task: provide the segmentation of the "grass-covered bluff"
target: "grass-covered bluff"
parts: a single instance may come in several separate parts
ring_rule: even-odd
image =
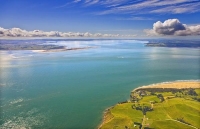
[[[147,86],[137,88],[131,92],[130,100],[125,102],[120,103],[106,110],[104,114],[104,118],[103,123],[99,127],[99,129],[158,129],[178,129],[176,128],[185,129],[195,129],[193,128],[200,129],[200,81],[188,82],[183,82],[164,83],[160,84]]]

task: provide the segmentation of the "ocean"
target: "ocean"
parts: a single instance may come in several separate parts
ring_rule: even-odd
[[[0,107],[0,128],[31,128],[36,129],[40,128],[77,129],[93,129],[98,127],[102,120],[102,116],[105,109],[118,103],[129,99],[130,92],[135,88],[140,86],[164,82],[180,80],[200,80],[200,52],[199,48],[175,48],[153,47],[145,47],[144,44],[148,41],[130,40],[57,40],[43,40],[43,44],[53,44],[67,46],[68,48],[79,47],[85,47],[90,46],[94,48],[80,50],[42,53],[28,50],[18,51],[0,51]]]

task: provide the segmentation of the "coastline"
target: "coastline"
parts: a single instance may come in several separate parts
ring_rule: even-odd
[[[164,88],[162,89],[167,88],[178,89],[182,89],[186,88],[184,89],[193,88],[200,88],[200,80],[177,80],[179,81],[165,82],[159,83],[147,85],[145,86],[141,86],[137,88],[135,88],[132,92],[136,91],[140,89],[144,89],[155,88]]]
[[[56,49],[42,50],[32,50],[32,52],[44,53],[49,52],[58,52],[65,51],[78,50],[82,50],[87,49],[94,48],[96,47],[82,47],[78,48],[68,48],[60,49]]]
[[[139,86],[141,87],[136,88],[130,92],[134,92],[141,89],[157,88],[161,88],[163,89],[167,88],[172,89],[190,89],[188,88],[200,89],[200,80],[179,80],[175,81],[169,82],[164,82],[160,83],[152,84],[144,86]],[[110,110],[110,109],[114,108],[117,104],[114,105],[104,110],[103,114],[102,118],[103,116],[101,124],[99,125],[97,129],[101,129],[102,126],[111,120],[113,119],[111,118],[112,119],[107,119],[108,114]],[[176,86],[178,87],[173,87]]]
[[[103,125],[111,120],[112,120],[112,118],[108,119],[110,118],[107,118],[107,114],[109,113],[110,109],[114,108],[115,104],[114,106],[108,107],[108,108],[104,110],[102,117],[103,118],[100,125],[97,126],[98,129],[100,129]]]

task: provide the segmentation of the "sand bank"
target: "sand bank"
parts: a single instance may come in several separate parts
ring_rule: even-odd
[[[186,81],[180,81],[170,82],[166,82],[154,84],[143,86],[137,88],[132,91],[135,91],[140,89],[153,88],[173,88],[177,89],[190,88],[200,88],[200,80],[191,80]]]

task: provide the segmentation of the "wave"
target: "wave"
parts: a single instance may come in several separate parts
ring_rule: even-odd
[[[15,104],[23,102],[25,100],[22,98],[18,98],[20,99],[14,99],[14,100],[9,103],[11,104]]]
[[[0,87],[6,86],[6,83],[0,83]]]
[[[156,87],[163,84],[172,84],[178,82],[198,82],[199,84],[200,80],[198,79],[194,80],[181,80],[169,81],[158,83],[152,83],[154,84],[140,86],[132,90],[132,92],[137,91],[139,89],[143,88],[147,88],[156,86]],[[190,88],[192,87],[187,87]],[[178,88],[180,88],[179,86]],[[186,88],[185,86],[184,88]],[[198,87],[199,89],[199,86]],[[162,88],[163,88],[163,87],[162,86]],[[174,87],[173,86],[173,88],[174,88]]]
[[[126,57],[120,56],[116,57],[122,59]]]
[[[17,116],[13,116],[13,117],[6,120],[5,121],[1,126],[0,124],[0,128],[3,129],[11,128],[12,129],[30,129],[35,126],[39,127],[43,125],[46,120],[47,122],[47,117],[43,114],[39,113],[39,110],[35,108],[31,109],[30,111],[26,112],[22,112]],[[36,114],[38,115],[35,115]]]
[[[192,82],[190,81],[199,82],[200,80],[198,79],[194,80],[181,80],[169,81],[158,83],[154,83],[147,86],[150,86],[162,84],[169,84],[175,82]]]
[[[168,81],[159,83],[155,83],[154,85],[161,84],[167,84],[175,82],[192,82],[190,81],[199,82],[200,80],[198,79],[194,80],[182,80]]]
[[[195,80],[182,80],[168,81],[159,83],[155,83],[148,85],[139,86],[138,88],[152,86],[154,86],[162,84],[170,84],[176,82],[200,82],[200,79],[195,79],[197,80],[193,79]],[[136,89],[137,89],[137,88],[136,87]]]
[[[33,55],[20,56],[14,55],[16,54],[11,54],[10,57],[14,59],[24,58],[28,57],[32,57]]]
[[[12,83],[10,82],[8,83],[0,83],[0,87],[9,87],[14,85],[16,83]]]

